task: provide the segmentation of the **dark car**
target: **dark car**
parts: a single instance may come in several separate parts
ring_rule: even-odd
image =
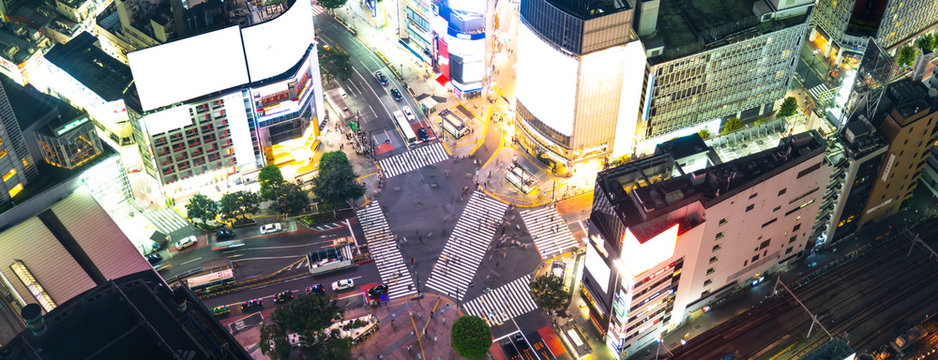
[[[511,336],[512,341],[518,350],[522,353],[527,352],[530,348],[528,343],[521,333],[517,333]]]
[[[392,96],[394,100],[399,101],[403,100],[403,97],[401,92],[396,88],[392,88],[391,91]]]
[[[387,86],[389,83],[389,82],[387,78],[384,74],[379,71],[376,71],[375,73],[375,77],[383,86]]]
[[[275,303],[284,303],[292,300],[294,296],[292,292],[293,291],[287,290],[277,294],[275,298]]]
[[[145,257],[147,260],[151,265],[155,265],[156,264],[162,260],[162,256],[160,254],[156,253],[150,253],[152,254],[147,254]]]
[[[507,357],[511,360],[521,359],[521,356],[519,352],[515,347],[510,340],[506,340],[502,342],[501,341],[500,345],[504,352]]]
[[[307,294],[316,293],[324,293],[326,292],[325,288],[323,284],[315,284],[315,285],[308,287],[307,286],[306,292]]]
[[[426,129],[422,127],[419,127],[417,131],[417,136],[423,141],[428,141],[429,139],[429,137]]]
[[[216,232],[216,240],[221,240],[232,239],[235,237],[235,233],[231,230],[220,230]]]
[[[374,298],[378,299],[382,299],[386,298],[388,291],[388,286],[384,284],[380,284],[375,286],[368,290],[368,296]]]
[[[241,304],[241,312],[249,312],[258,311],[263,309],[263,299],[251,299],[253,300],[246,301]]]

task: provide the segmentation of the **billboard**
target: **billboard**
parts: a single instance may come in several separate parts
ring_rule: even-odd
[[[267,22],[242,29],[242,35],[249,73],[251,81],[258,81],[280,75],[294,67],[306,54],[309,47],[314,41],[313,17],[310,0],[297,0],[290,9],[276,18]]]
[[[227,28],[179,40],[133,52],[127,55],[142,107],[146,111],[167,105],[188,100],[217,91],[242,85],[249,81],[247,68],[243,60],[245,55],[241,40],[241,32],[238,26],[232,26]]]
[[[518,29],[516,76],[516,96],[519,101],[524,103],[529,112],[547,126],[565,136],[572,136],[578,76],[578,59],[561,52],[545,42],[523,24]]]

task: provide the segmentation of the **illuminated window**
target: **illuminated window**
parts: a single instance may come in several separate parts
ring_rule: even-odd
[[[7,152],[4,148],[3,150],[0,150],[0,159],[1,159],[6,156]]]
[[[10,171],[3,176],[3,180],[6,181],[7,181],[16,174],[16,172],[15,167],[14,169],[10,169]]]
[[[20,183],[18,183],[18,184],[9,190],[8,193],[11,199],[12,198],[16,196],[16,195],[22,191],[23,187],[24,186]]]
[[[57,305],[26,267],[24,263],[20,260],[14,260],[10,267],[25,286],[36,299],[46,312],[52,311]]]

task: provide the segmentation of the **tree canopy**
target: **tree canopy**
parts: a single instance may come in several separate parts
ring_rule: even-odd
[[[558,310],[566,306],[570,298],[570,295],[565,288],[562,278],[549,274],[538,277],[532,281],[531,286],[532,294],[536,304],[541,308],[547,310]]]
[[[283,182],[278,185],[272,190],[276,195],[275,201],[272,207],[279,212],[291,216],[301,214],[309,204],[309,199],[305,191],[302,190],[298,184],[290,182]]]
[[[790,96],[786,97],[781,105],[777,114],[779,116],[789,116],[794,114],[797,110],[798,106],[796,98]]]
[[[928,33],[921,36],[916,40],[915,44],[921,51],[925,52],[929,52],[933,50],[936,45],[936,39],[934,35],[930,33]]]
[[[349,58],[349,54],[334,47],[325,47],[325,46],[320,49],[319,54],[320,64],[322,68],[326,73],[326,78],[330,81],[337,78],[344,81],[348,80],[352,74],[352,68]]]
[[[227,193],[222,196],[220,203],[220,212],[227,218],[232,219],[237,217],[244,218],[246,214],[253,213],[259,211],[259,205],[261,201],[260,197],[255,193],[248,191],[242,190],[231,193]]]
[[[190,200],[186,207],[188,218],[193,219],[197,218],[203,221],[207,221],[214,220],[218,213],[218,204],[204,195],[200,194],[195,194]]]
[[[317,176],[312,179],[313,187],[312,191],[319,199],[328,203],[340,203],[343,201],[353,204],[355,200],[364,195],[365,190],[364,186],[357,182],[357,177],[348,160],[344,152],[340,151],[332,151],[324,154],[320,162]]]
[[[904,45],[898,50],[896,58],[897,64],[903,67],[907,67],[913,64],[918,53],[918,49],[914,47],[908,45]]]
[[[334,9],[344,6],[346,4],[347,0],[320,0],[319,3],[323,8],[331,10]]]
[[[700,139],[706,140],[710,138],[711,136],[709,130],[705,129],[701,129],[698,133],[698,135],[702,138]]]
[[[338,306],[332,294],[314,293],[297,296],[293,301],[279,305],[271,316],[272,324],[265,324],[261,330],[260,346],[263,353],[272,358],[286,359],[290,353],[289,343],[285,340],[287,335],[293,333],[300,335],[308,346],[303,351],[312,358],[330,360],[348,359],[351,357],[349,341],[324,332],[336,318],[342,316],[345,310]]]
[[[743,126],[739,118],[735,117],[729,117],[723,125],[723,129],[721,130],[721,134],[727,134],[733,132],[742,128]]]
[[[273,190],[285,182],[280,169],[275,165],[268,165],[261,169],[258,175],[258,181],[260,184],[260,197],[265,200],[276,200],[278,193]]]
[[[470,315],[458,318],[453,324],[451,330],[451,345],[456,352],[463,357],[477,359],[485,356],[492,344],[492,335],[491,330],[487,323],[479,317]]]

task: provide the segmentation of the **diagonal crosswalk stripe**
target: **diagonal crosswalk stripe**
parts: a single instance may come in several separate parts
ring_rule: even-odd
[[[555,207],[548,206],[532,210],[526,210],[521,212],[521,216],[530,235],[543,260],[548,259],[563,253],[568,250],[577,248],[579,245],[577,241],[569,230],[561,215],[557,212]]]
[[[508,205],[491,198],[480,191],[476,191],[471,196],[447,242],[432,270],[426,284],[428,288],[458,299],[462,299],[495,235],[497,225],[505,215]]]
[[[369,250],[376,265],[383,283],[389,287],[388,295],[390,299],[394,299],[409,296],[417,293],[414,280],[395,242],[394,236],[391,232],[379,202],[373,200],[370,204],[357,211],[357,216],[363,229]]]
[[[530,294],[530,275],[526,275],[502,286],[494,289],[472,300],[466,302],[462,306],[466,314],[478,316],[486,320],[490,326],[494,326],[529,312],[535,310],[537,307]]]
[[[443,147],[441,143],[436,142],[430,145],[420,147],[400,154],[383,159],[379,161],[384,178],[389,178],[446,160],[450,157]]]
[[[143,215],[156,229],[165,234],[168,234],[176,230],[189,226],[189,222],[180,214],[174,209],[171,208],[167,209],[162,209],[144,212]]]

